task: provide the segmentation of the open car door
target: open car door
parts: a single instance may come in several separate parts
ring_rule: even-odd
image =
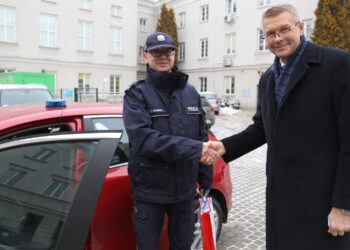
[[[0,144],[0,249],[12,250],[52,250],[83,249],[99,194],[105,179],[107,171],[122,134],[121,132],[104,131],[98,132],[59,134],[54,134],[20,139]]]

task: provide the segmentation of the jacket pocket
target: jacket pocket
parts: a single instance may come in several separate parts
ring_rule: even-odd
[[[169,121],[169,114],[165,113],[163,114],[158,114],[150,115],[150,117],[152,121],[152,128],[164,134],[169,134],[169,125],[168,127]]]
[[[175,193],[175,172],[173,167],[168,164],[164,162],[151,161],[145,160],[139,161],[140,179],[140,184],[146,192],[159,193],[165,194],[169,195],[169,193]]]

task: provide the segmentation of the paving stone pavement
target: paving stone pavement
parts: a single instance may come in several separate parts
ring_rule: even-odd
[[[265,175],[266,145],[265,145],[249,153],[230,163],[230,170],[233,187],[233,192],[232,197],[233,207],[228,216],[228,222],[224,224],[220,238],[217,244],[217,250],[265,250],[265,191],[266,179]],[[253,113],[252,111],[240,111],[230,115],[224,112],[216,117],[216,123],[211,129],[219,140],[228,136],[239,132],[245,128],[250,124]]]

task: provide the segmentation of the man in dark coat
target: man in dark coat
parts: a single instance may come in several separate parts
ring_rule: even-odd
[[[123,117],[130,144],[130,157],[128,171],[132,186],[132,194],[134,199],[135,227],[137,250],[158,250],[159,239],[165,215],[168,214],[168,231],[171,250],[190,250],[194,231],[194,201],[197,181],[202,189],[210,189],[212,182],[212,166],[206,165],[214,161],[205,155],[209,150],[206,142],[208,138],[204,112],[201,105],[200,97],[194,87],[187,83],[188,76],[174,68],[175,50],[175,43],[169,35],[159,32],[152,34],[147,38],[144,57],[147,64],[147,77],[143,80],[137,82],[125,91]],[[199,162],[200,158],[204,159],[205,165]]]
[[[350,54],[338,49],[321,47],[306,41],[303,35],[304,25],[292,5],[279,5],[269,9],[264,13],[262,21],[266,40],[270,50],[276,56],[273,64],[262,76],[259,83],[258,106],[251,125],[242,132],[224,139],[220,142],[211,142],[210,146],[215,149],[227,162],[237,158],[266,143],[268,144],[266,170],[267,179],[266,196],[266,250],[350,250],[350,244],[350,154]]]

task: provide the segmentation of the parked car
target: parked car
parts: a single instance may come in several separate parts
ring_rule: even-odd
[[[232,108],[235,109],[240,109],[240,101],[237,99],[235,99],[232,104]]]
[[[214,112],[217,116],[219,114],[220,108],[219,99],[217,94],[213,92],[200,92],[200,95],[206,97],[206,98],[212,106],[214,108]]]
[[[0,106],[5,106],[21,104],[38,103],[45,103],[45,101],[53,99],[53,95],[50,92],[46,86],[39,84],[0,84]]]
[[[208,100],[203,96],[201,96],[201,102],[204,112],[205,110],[206,123],[209,129],[215,124],[215,120],[214,109],[210,104]]]
[[[58,107],[57,102],[52,108],[39,104],[2,107],[0,114],[0,156],[2,163],[0,167],[0,209],[1,213],[0,232],[0,249],[56,249],[60,250],[75,249],[95,250],[120,249],[127,250],[135,249],[135,245],[132,214],[133,214],[133,202],[131,196],[131,189],[127,171],[129,153],[128,138],[124,128],[122,116],[122,107],[117,105],[69,103],[66,107]],[[232,188],[229,167],[222,159],[214,165],[213,184],[209,194],[213,197],[215,223],[217,227],[216,235],[219,237],[223,223],[227,222],[227,216],[231,206]],[[200,223],[196,219],[193,249],[201,249]],[[166,227],[164,226],[161,234],[160,249],[169,249]],[[210,140],[216,140],[213,134],[209,133]]]

